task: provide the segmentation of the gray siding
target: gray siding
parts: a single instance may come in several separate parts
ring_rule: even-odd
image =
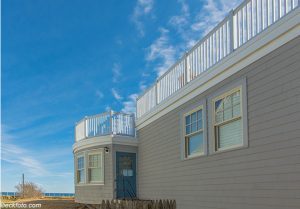
[[[226,209],[298,209],[300,205],[300,92],[300,38],[298,37],[254,63],[208,91],[178,108],[172,111],[138,131],[139,145],[138,153],[139,159],[138,163],[139,171],[138,181],[139,185],[139,197],[143,199],[152,199],[165,198],[176,199],[179,209],[221,208]],[[243,77],[247,77],[247,89],[248,133],[249,147],[237,150],[214,154],[188,160],[181,160],[180,117],[180,112],[200,100],[207,97],[229,83]]]

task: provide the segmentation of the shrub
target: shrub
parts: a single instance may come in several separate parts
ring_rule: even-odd
[[[20,183],[17,185],[15,187],[20,197],[23,197],[24,194],[24,197],[24,198],[41,197],[43,193],[43,189],[36,185],[35,183],[31,182],[28,182],[24,183],[24,193],[23,192],[23,185]]]

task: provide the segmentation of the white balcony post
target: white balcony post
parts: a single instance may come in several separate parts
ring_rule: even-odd
[[[113,112],[110,108],[109,115],[110,113],[110,134],[113,135],[113,129],[112,118]]]
[[[75,137],[75,142],[77,142],[77,133],[76,128],[78,124],[79,123],[75,123],[74,131],[75,135],[74,133]]]
[[[234,22],[233,20],[234,12],[232,9],[229,14],[229,35],[230,47],[229,51],[231,51],[228,53],[232,53],[234,50]]]
[[[184,85],[186,85],[189,81],[189,80],[190,72],[189,74],[190,69],[189,68],[189,64],[187,59],[188,57],[188,53],[186,52],[184,56],[185,68],[185,74]]]
[[[155,85],[155,103],[157,106],[158,102],[158,80],[156,80]]]
[[[88,137],[87,130],[87,116],[85,116],[84,121],[84,135],[86,139]]]

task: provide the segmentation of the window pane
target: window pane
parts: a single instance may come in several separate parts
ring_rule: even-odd
[[[100,154],[96,154],[94,155],[89,155],[89,167],[100,167],[100,157],[101,159]]]
[[[240,116],[241,112],[240,113],[241,109],[240,111],[241,107],[240,109],[240,104],[236,105],[233,107],[233,117]]]
[[[215,119],[216,123],[219,123],[223,121],[223,112],[221,111],[222,112],[217,112],[216,114],[216,118]]]
[[[191,133],[190,130],[190,125],[187,125],[186,128],[186,134],[190,134]]]
[[[84,168],[83,170],[79,170],[79,180],[80,184],[82,182],[84,182],[85,177]]]
[[[229,96],[225,98],[224,101],[224,109],[228,109],[232,107],[232,96]]]
[[[223,148],[229,147],[242,144],[242,120],[240,119],[223,125],[218,127],[219,129],[218,144],[218,148],[222,149]]]
[[[201,133],[203,132],[199,133],[193,136],[189,137],[188,142],[188,156],[201,153],[203,152],[203,133]]]
[[[241,103],[240,102],[240,91],[239,91],[237,92],[236,92],[232,95],[233,105]]]
[[[186,121],[185,120],[186,125],[187,125],[191,123],[190,120],[190,115],[189,115],[185,117]]]
[[[198,126],[197,130],[199,130],[203,128],[202,124],[202,120],[198,120],[198,124],[197,122]]]
[[[196,112],[195,112],[193,113],[192,113],[191,117],[191,121],[192,123],[196,122],[197,118],[196,120]]]
[[[197,130],[197,122],[193,122],[195,123],[192,123],[191,129],[191,133],[198,131]]]
[[[202,120],[202,110],[198,110],[200,111],[197,111],[197,120]]]
[[[84,157],[79,157],[77,160],[77,165],[78,169],[83,169],[84,167]]]
[[[231,108],[224,109],[224,120],[228,120],[232,118],[232,108],[230,107]]]
[[[223,103],[221,98],[220,100],[216,101],[215,104],[215,112],[218,112],[222,110],[223,108]]]
[[[99,168],[91,168],[90,171],[90,181],[100,181],[102,180],[102,176],[101,169]]]

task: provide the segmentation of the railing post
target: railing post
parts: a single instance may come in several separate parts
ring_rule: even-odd
[[[113,129],[112,118],[113,112],[111,108],[109,112],[110,118],[110,134],[113,135]]]
[[[86,139],[88,137],[87,132],[87,116],[85,116],[84,121],[84,135]]]
[[[75,142],[77,142],[77,132],[76,128],[78,124],[76,121],[74,129]]]
[[[187,57],[188,57],[188,53],[186,52],[184,56],[185,70],[185,76],[184,85],[186,85],[189,81],[188,76],[189,78],[189,71]]]
[[[233,20],[234,12],[232,9],[229,14],[229,37],[230,43],[229,48],[230,46],[229,51],[229,53],[232,53],[234,50],[234,22]]]
[[[133,113],[131,116],[131,122],[132,120],[131,126],[131,130],[133,131],[131,131],[133,136],[135,137],[136,136],[135,123],[135,116]]]
[[[155,103],[157,106],[158,102],[158,80],[156,80],[155,87]]]

